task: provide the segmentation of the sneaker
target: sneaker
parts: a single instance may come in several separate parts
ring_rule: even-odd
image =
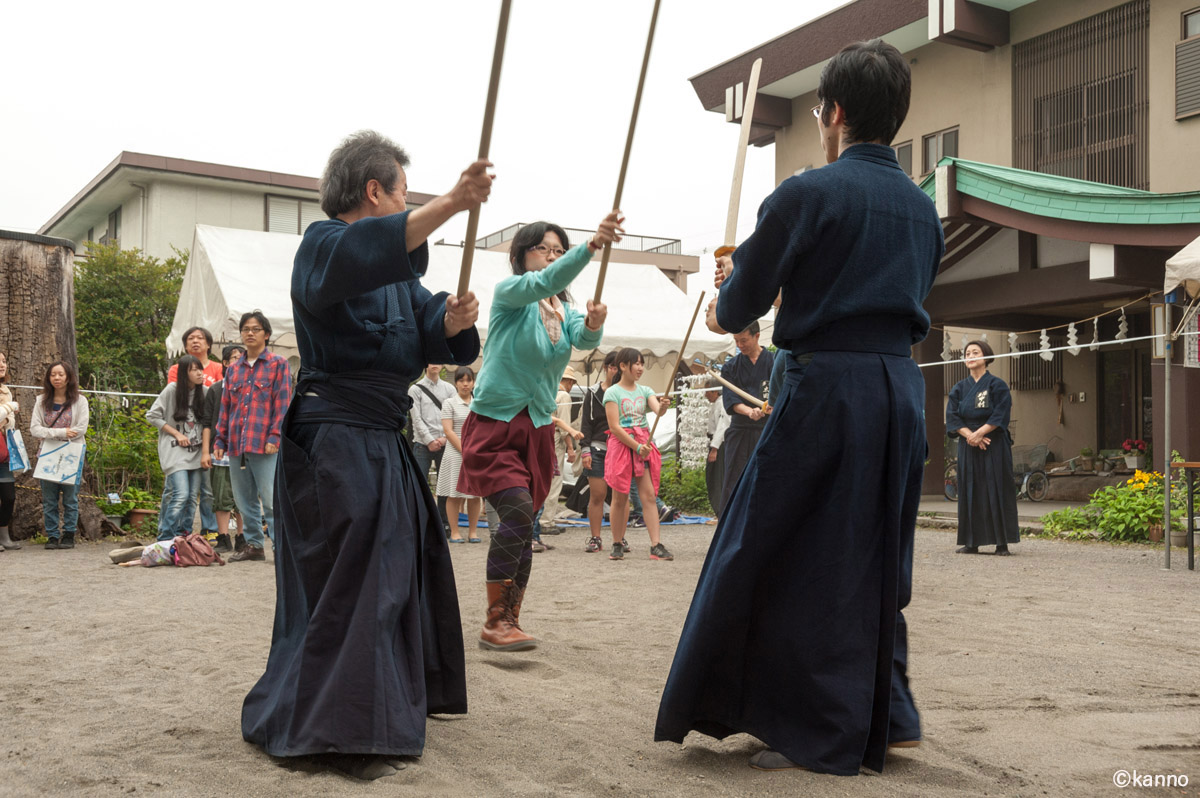
[[[614,543],[609,558],[611,560],[622,560],[624,557],[625,551],[621,543]]]
[[[668,551],[664,545],[660,542],[660,543],[652,547],[650,551],[650,558],[653,560],[663,560],[670,561],[674,559],[672,554]]]
[[[229,552],[233,550],[230,538],[228,534],[217,534],[214,549],[217,553]]]
[[[236,552],[229,557],[227,562],[248,561],[265,561],[265,553],[263,548],[247,544],[241,551]]]
[[[602,550],[603,546],[602,539],[596,536],[589,537],[589,539],[585,547],[585,552],[592,553],[598,552]]]
[[[625,553],[630,553],[632,550],[626,539],[622,539],[621,544]]]
[[[58,549],[73,549],[75,546],[75,534],[65,534],[58,544]]]
[[[55,550],[59,548],[59,539],[56,537],[49,537],[44,547],[45,549],[50,550]]]
[[[629,517],[627,528],[640,529],[645,528],[645,521],[641,514],[634,514]]]

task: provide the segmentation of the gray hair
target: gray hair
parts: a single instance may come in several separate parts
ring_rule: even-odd
[[[365,130],[349,135],[331,154],[320,184],[320,207],[330,219],[354,210],[363,202],[367,185],[370,180],[377,180],[388,193],[394,192],[399,176],[397,166],[407,168],[410,161],[404,150],[389,139],[374,131]]]

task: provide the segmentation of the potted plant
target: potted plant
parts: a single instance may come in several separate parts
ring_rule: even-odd
[[[1095,454],[1094,450],[1086,446],[1081,449],[1079,454],[1080,466],[1080,470],[1086,471],[1090,471],[1094,470],[1094,464],[1093,459]]]
[[[133,509],[134,504],[132,501],[123,500],[116,502],[106,502],[108,501],[97,502],[97,505],[113,525],[119,528],[123,524],[128,513]],[[110,496],[115,496],[115,494],[110,494]]]
[[[1141,439],[1126,439],[1122,446],[1126,467],[1134,470],[1143,469],[1145,466],[1145,458],[1147,446],[1146,442]]]
[[[130,524],[135,532],[139,531],[146,518],[158,514],[158,499],[148,492],[135,487],[130,487],[122,494],[122,498],[133,506],[129,511]]]

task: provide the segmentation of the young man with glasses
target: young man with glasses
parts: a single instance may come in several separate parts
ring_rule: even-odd
[[[772,340],[789,351],[785,381],[765,430],[723,512],[696,590],[660,704],[655,739],[680,742],[691,729],[720,738],[745,731],[770,746],[752,757],[750,766],[768,770],[798,768],[849,776],[864,768],[881,771],[888,748],[918,745],[921,735],[919,717],[908,685],[906,628],[902,611],[910,599],[914,532],[925,457],[924,383],[910,349],[927,335],[931,320],[921,306],[933,283],[944,249],[941,224],[933,203],[900,168],[890,144],[908,112],[911,78],[907,61],[892,45],[876,40],[847,46],[826,65],[819,80],[816,128],[829,165],[786,179],[761,205],[755,231],[720,267],[725,278],[709,322],[715,329],[741,330],[766,312],[783,289]]]
[[[255,310],[241,316],[239,327],[246,354],[231,364],[225,376],[220,413],[215,429],[212,454],[218,461],[228,454],[231,480],[236,505],[242,514],[245,548],[229,557],[230,561],[265,561],[263,526],[265,520],[268,537],[274,538],[274,491],[276,460],[280,445],[282,424],[291,400],[291,376],[288,360],[267,350],[272,328],[262,312]]]

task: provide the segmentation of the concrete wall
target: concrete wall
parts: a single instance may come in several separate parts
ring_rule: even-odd
[[[1054,390],[1037,391],[1013,390],[1012,429],[1016,445],[1051,444],[1051,451],[1060,459],[1072,458],[1085,446],[1096,449],[1097,409],[1096,353],[1089,351],[1085,346],[1079,354],[1055,353],[1056,357],[1063,358],[1063,380],[1067,396],[1063,400],[1062,424],[1058,424],[1059,406]],[[979,338],[986,332],[988,342],[998,355],[1010,351],[1007,340],[1007,332],[975,330],[954,327],[949,329],[953,349],[959,350],[964,332],[970,340]],[[1011,384],[1011,358],[999,358],[988,368],[991,373]],[[1082,391],[1085,401],[1070,401],[1071,394],[1077,397]],[[1019,340],[1023,343],[1034,340],[1036,336],[1025,335]],[[1091,334],[1081,331],[1079,337],[1081,341]],[[939,336],[939,332],[933,330],[932,335]],[[931,421],[930,430],[935,429]]]
[[[959,157],[1005,166],[1012,166],[1012,44],[982,53],[935,42],[907,53],[914,82],[909,114],[893,143],[912,142],[914,177],[921,177],[922,137],[957,125],[959,129]],[[1179,40],[1181,13],[1196,7],[1196,0],[1152,0],[1150,12],[1149,73],[1150,109],[1149,129],[1150,189],[1162,193],[1200,190],[1200,157],[1196,157],[1200,140],[1200,116],[1179,122],[1174,119],[1175,95],[1174,44]],[[802,167],[824,165],[815,123],[808,110],[817,103],[815,91],[794,99],[792,113],[793,125],[776,133],[776,181],[781,182]],[[1019,43],[1122,4],[1113,0],[1076,0],[1072,2],[1041,0],[1013,11],[1010,16],[1011,43]]]
[[[149,186],[149,226],[145,249],[151,255],[164,259],[173,255],[172,246],[182,249],[191,249],[195,224],[203,224],[259,231],[264,229],[265,193],[243,190],[161,182],[155,182]],[[123,246],[129,246],[135,240],[124,236]],[[131,216],[139,209],[135,207],[122,212]],[[140,205],[136,200],[131,205]]]

